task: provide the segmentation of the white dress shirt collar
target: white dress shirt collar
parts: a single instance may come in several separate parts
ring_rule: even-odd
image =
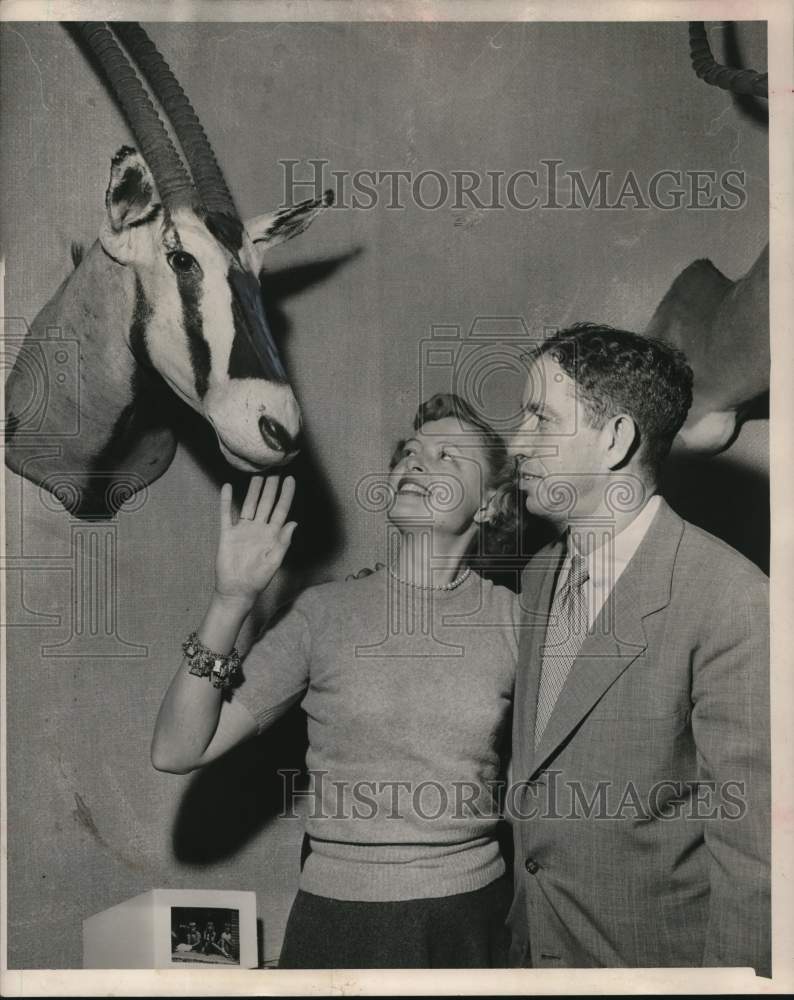
[[[589,578],[585,585],[588,600],[589,622],[591,627],[618,580],[643,540],[661,504],[661,497],[656,493],[646,504],[639,513],[624,529],[614,535],[608,526],[598,529],[601,538],[598,544],[591,547],[587,555]],[[572,555],[577,549],[574,535],[569,531],[566,535],[566,556],[558,578],[557,589],[568,580]]]

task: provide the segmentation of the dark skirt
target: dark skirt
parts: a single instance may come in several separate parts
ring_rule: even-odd
[[[482,889],[450,896],[390,902],[370,902],[337,900],[299,891],[290,912],[278,968],[288,969],[419,968],[473,968],[506,967],[508,942],[505,920],[512,900],[512,879],[505,875]]]

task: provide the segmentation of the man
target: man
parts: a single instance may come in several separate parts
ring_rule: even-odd
[[[522,578],[523,621],[514,713],[511,816],[515,846],[515,898],[509,918],[512,965],[542,967],[750,966],[770,976],[768,611],[767,578],[732,548],[678,517],[656,491],[660,468],[691,403],[692,374],[681,353],[626,331],[582,323],[543,342],[531,360],[523,423],[510,445],[529,512],[552,520],[563,536],[531,559]]]

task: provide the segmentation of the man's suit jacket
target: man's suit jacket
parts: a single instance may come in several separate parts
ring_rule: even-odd
[[[762,572],[727,545],[679,518],[664,501],[584,642],[538,745],[534,748],[534,726],[543,644],[556,578],[565,553],[562,541],[542,549],[526,566],[522,583],[523,618],[514,706],[511,820],[515,846],[515,896],[509,919],[512,965],[543,967],[753,966],[759,974],[770,974],[769,855],[770,851],[768,649],[768,581]]]

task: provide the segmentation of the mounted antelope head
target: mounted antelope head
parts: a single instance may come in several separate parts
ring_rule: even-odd
[[[769,272],[767,243],[746,275],[734,281],[726,277],[707,259],[696,260],[677,277],[657,308],[644,333],[680,348],[686,355],[694,372],[693,405],[679,437],[686,446],[699,452],[716,453],[727,447],[735,438],[753,402],[769,389],[770,350],[769,345]],[[721,66],[713,58],[703,22],[691,22],[690,27],[690,45],[692,65],[699,77],[736,95],[767,96],[767,74]]]
[[[203,129],[184,93],[144,30],[135,23],[83,23],[77,29],[106,74],[140,150],[124,145],[112,159],[100,237],[86,253],[74,254],[75,268],[33,322],[6,383],[6,465],[56,495],[76,516],[106,516],[113,512],[114,485],[126,481],[128,495],[161,475],[171,462],[177,444],[158,403],[166,386],[208,421],[216,433],[220,452],[234,468],[252,472],[287,461],[298,451],[301,420],[299,407],[268,327],[258,278],[266,251],[304,230],[331,200],[330,195],[242,223]],[[79,434],[59,440],[59,455],[38,458],[23,425],[30,396],[30,365],[25,363],[26,348],[43,343],[53,329],[79,344],[80,381],[47,384],[47,405],[32,442],[56,435],[66,416],[78,412]],[[114,30],[167,116],[184,155],[184,163],[139,78],[109,28]]]

